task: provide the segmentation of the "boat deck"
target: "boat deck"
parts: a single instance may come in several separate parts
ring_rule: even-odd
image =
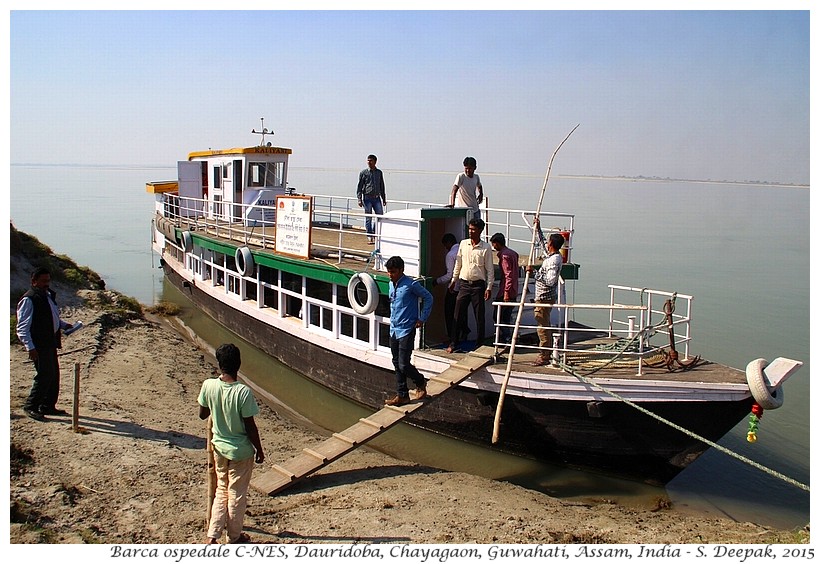
[[[366,232],[359,228],[328,222],[315,222],[311,227],[311,256],[309,261],[326,263],[332,261],[338,268],[357,270],[370,260],[378,245],[368,243]],[[183,218],[179,227],[188,228],[229,243],[249,246],[255,249],[274,251],[276,230],[275,226],[259,227],[246,227],[241,224],[222,220],[190,221]]]
[[[678,370],[670,371],[665,365],[651,366],[644,364],[640,380],[672,382],[746,384],[746,377],[743,371],[706,360],[700,360],[692,370]],[[566,371],[548,366],[533,366],[533,362],[538,358],[538,352],[525,348],[515,348],[511,370],[515,373],[554,375],[568,375]],[[579,375],[584,376],[607,362],[610,358],[584,349],[583,345],[579,345],[579,350],[567,353],[567,362]],[[635,379],[637,375],[637,361],[610,364],[603,370],[589,374],[590,378],[625,379]],[[470,351],[447,353],[444,347],[424,348],[424,353],[451,360],[458,361]],[[509,357],[509,346],[507,351],[498,356],[494,368],[503,373],[506,369]]]

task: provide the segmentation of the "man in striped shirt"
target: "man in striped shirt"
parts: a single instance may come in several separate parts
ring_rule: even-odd
[[[564,243],[564,237],[559,233],[552,233],[546,241],[536,217],[534,223],[538,240],[545,252],[545,257],[541,266],[535,275],[535,304],[550,304],[549,306],[535,308],[534,316],[539,326],[537,332],[539,339],[540,353],[533,366],[543,366],[549,363],[549,349],[553,349],[553,332],[551,328],[551,305],[557,301],[558,284],[563,260],[559,251]],[[527,268],[532,273],[532,265]]]

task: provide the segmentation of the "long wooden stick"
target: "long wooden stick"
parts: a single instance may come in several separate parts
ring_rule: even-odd
[[[537,230],[533,228],[531,245],[527,263],[525,278],[520,300],[510,347],[506,369],[500,392],[495,415],[492,439],[492,444],[497,444],[499,437],[500,421],[507,387],[511,373],[514,355],[526,298],[527,290],[530,277],[530,268],[534,260]],[[554,151],[549,161],[544,181],[538,201],[535,213],[536,218],[540,217],[541,208],[550,175],[552,165],[556,155],[563,145],[580,124],[577,124],[567,135]]]
[[[73,397],[72,408],[72,428],[75,433],[79,432],[79,425],[78,421],[79,417],[79,405],[80,383],[80,363],[74,363]]]
[[[207,418],[206,443],[206,472],[207,494],[207,501],[205,523],[206,535],[209,528],[213,503],[215,497],[217,477],[216,479],[214,452],[212,442],[212,420],[210,416]]]

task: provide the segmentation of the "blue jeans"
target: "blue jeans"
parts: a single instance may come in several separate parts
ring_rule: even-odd
[[[366,214],[375,214],[380,215],[384,214],[382,200],[378,198],[363,198],[363,204],[364,210]],[[368,235],[373,235],[375,231],[372,217],[366,217],[365,222],[366,231]]]
[[[415,328],[409,334],[401,338],[397,338],[392,335],[390,337],[390,345],[396,378],[397,388],[397,395],[403,398],[409,398],[409,392],[406,381],[408,377],[414,382],[417,388],[421,388],[425,387],[425,380],[422,374],[411,363],[411,357],[414,346],[415,336]]]

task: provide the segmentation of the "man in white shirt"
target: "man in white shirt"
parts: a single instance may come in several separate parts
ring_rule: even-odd
[[[451,343],[450,336],[455,322],[454,318],[455,306],[458,289],[458,283],[451,289],[449,285],[453,278],[453,273],[458,250],[458,242],[454,234],[446,232],[441,241],[447,252],[445,258],[446,272],[437,278],[433,279],[433,286],[440,285],[445,287],[444,308],[445,322],[447,337],[447,341],[443,344],[448,347]],[[466,327],[459,333],[461,338],[465,338],[468,331]]]
[[[453,188],[451,193],[448,207],[466,207],[471,209],[473,213],[473,218],[480,219],[481,215],[479,206],[483,200],[483,187],[479,177],[475,172],[478,163],[474,157],[466,157],[463,162],[464,172],[457,175],[455,179]]]
[[[477,328],[476,347],[481,346],[485,333],[485,302],[490,299],[494,279],[493,250],[490,244],[480,238],[486,223],[482,220],[473,218],[468,224],[468,238],[463,240],[459,245],[453,272],[453,276],[448,289],[453,290],[457,281],[459,288],[455,305],[454,322],[450,335],[450,344],[446,351],[451,354],[457,347],[459,335],[457,333],[461,327],[466,327],[467,305],[472,302]]]

